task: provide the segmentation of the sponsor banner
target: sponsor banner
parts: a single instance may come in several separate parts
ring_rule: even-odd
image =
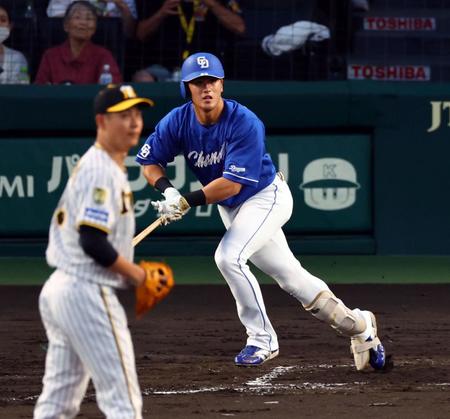
[[[363,20],[363,29],[369,31],[436,31],[436,19],[433,17],[391,17],[365,17]]]
[[[431,70],[429,66],[419,65],[381,65],[359,64],[348,64],[347,69],[347,78],[353,80],[364,80],[368,79],[370,80],[393,81],[429,81],[431,76]]]
[[[290,186],[295,202],[294,212],[285,230],[289,233],[315,232],[326,233],[346,232],[355,233],[364,233],[372,230],[371,148],[369,135],[296,135],[288,136],[267,137],[267,148],[277,168],[283,172]],[[81,156],[92,143],[92,138],[5,138],[1,140],[2,150],[0,157],[0,220],[0,236],[15,237],[46,236],[52,214],[70,176]],[[156,214],[149,202],[163,198],[160,193],[148,185],[141,168],[134,160],[136,148],[125,161],[134,198],[134,210],[137,220],[137,231],[141,230],[154,221]],[[174,223],[158,230],[155,234],[220,234],[225,231],[215,204],[191,208],[181,222]],[[199,189],[201,185],[188,170],[183,156],[178,156],[167,166],[167,174],[173,185],[183,193]],[[88,208],[88,216],[102,222],[106,220],[106,214]],[[100,201],[105,199],[104,190],[98,189],[95,193],[95,200]],[[242,168],[231,164],[228,169],[236,173],[242,173]]]

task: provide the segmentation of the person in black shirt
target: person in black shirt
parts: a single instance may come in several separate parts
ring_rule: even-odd
[[[224,65],[230,78],[233,78],[232,70],[234,66],[233,59],[233,49],[235,41],[245,33],[246,28],[239,2],[235,0],[167,0],[159,1],[137,0],[137,5],[139,17],[136,33],[137,42],[127,48],[128,57],[126,61],[129,73],[128,77],[136,71],[153,64],[158,64],[164,66],[171,72],[177,71],[186,57],[193,53],[204,50],[211,52],[220,58]]]

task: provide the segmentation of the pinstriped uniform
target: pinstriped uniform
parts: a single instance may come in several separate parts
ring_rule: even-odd
[[[131,193],[126,173],[100,147],[92,146],[82,158],[67,184],[51,222],[48,247],[46,255],[49,265],[56,268],[42,289],[39,301],[40,311],[49,342],[42,393],[39,398],[34,413],[34,418],[70,418],[76,415],[91,377],[94,383],[98,405],[108,419],[141,418],[142,400],[136,373],[134,352],[125,312],[117,298],[114,288],[122,288],[126,286],[124,278],[99,265],[85,253],[79,244],[78,226],[83,225],[93,226],[108,233],[108,239],[119,254],[132,262],[133,256],[132,238],[135,230],[135,225]]]
[[[132,207],[131,191],[127,180],[127,176],[105,151],[96,146],[92,146],[82,158],[71,176],[59,202],[50,226],[49,244],[46,254],[48,264],[80,279],[115,287],[125,287],[124,278],[98,265],[92,258],[85,254],[78,242],[79,238],[78,228],[81,224],[93,226],[108,233],[108,239],[119,254],[132,262],[133,256],[133,248],[131,243],[135,230],[135,222]]]

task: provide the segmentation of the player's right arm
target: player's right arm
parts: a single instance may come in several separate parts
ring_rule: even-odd
[[[144,170],[143,172],[144,176],[147,180],[150,185],[155,187],[156,182],[160,179],[166,177],[165,169],[158,165],[154,164],[152,164],[144,166]]]
[[[119,255],[115,261],[109,268],[113,272],[120,274],[128,279],[130,283],[137,287],[138,286],[142,285],[146,278],[146,274],[143,268],[136,264],[128,261],[123,256]]]
[[[77,195],[80,199],[76,216],[76,224],[79,235],[79,244],[85,254],[91,258],[98,264],[104,268],[121,275],[134,285],[138,285],[145,279],[145,273],[143,269],[120,254],[107,238],[120,217],[120,206],[114,186],[112,175],[108,170],[100,170],[96,168],[92,170],[79,171],[77,178],[79,189]]]
[[[129,280],[129,282],[136,286],[142,284],[145,279],[145,272],[140,266],[129,261],[119,254],[108,240],[107,237],[107,233],[91,225],[82,225],[79,226],[79,243],[85,253],[93,259],[97,263],[105,268],[121,275]]]

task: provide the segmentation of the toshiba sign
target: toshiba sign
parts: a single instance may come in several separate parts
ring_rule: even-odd
[[[347,79],[354,79],[362,80],[366,79],[389,81],[429,81],[431,72],[430,67],[426,66],[404,65],[384,65],[350,64],[347,67]]]
[[[373,31],[436,31],[436,19],[433,17],[365,17],[363,21],[363,26],[364,30]]]

